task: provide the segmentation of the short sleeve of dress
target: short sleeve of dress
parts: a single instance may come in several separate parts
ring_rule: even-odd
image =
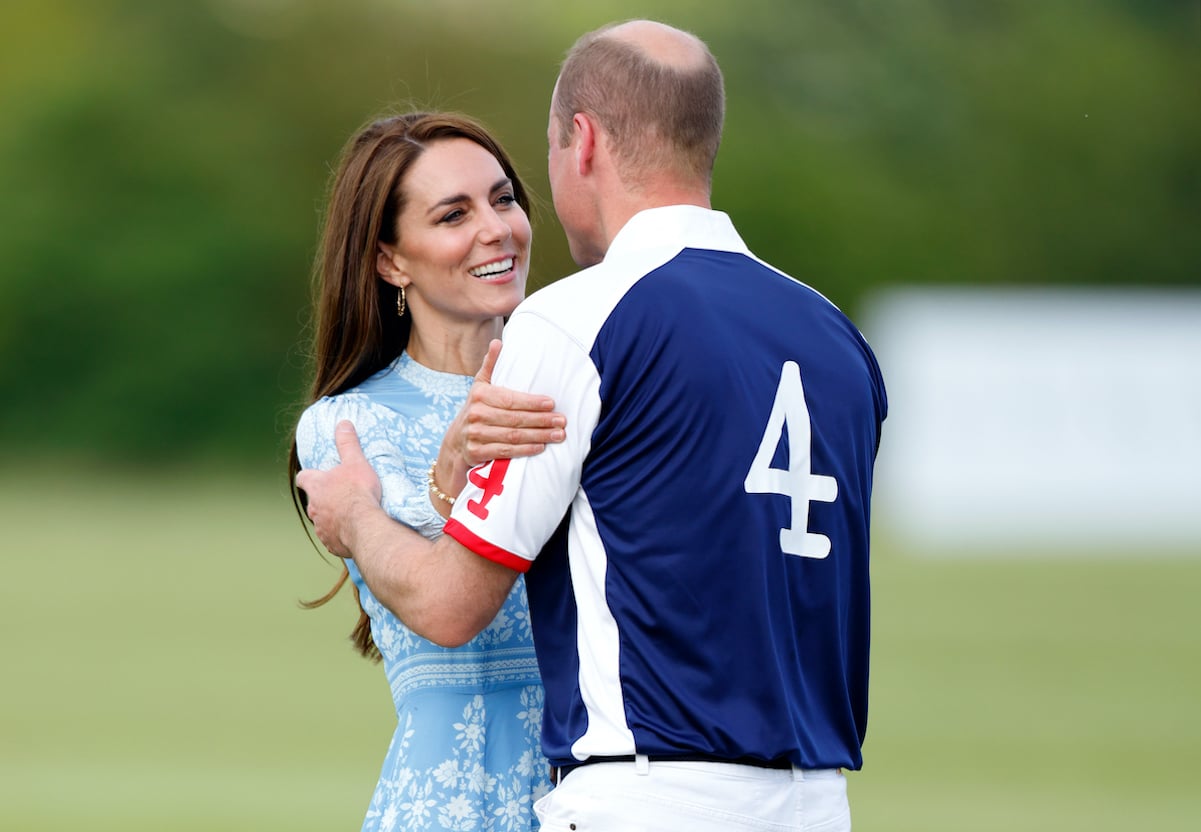
[[[382,482],[382,507],[392,518],[413,528],[428,538],[437,537],[441,532],[444,521],[429,502],[422,484],[414,481],[412,469],[422,470],[426,467],[419,459],[408,465],[397,442],[397,429],[395,412],[376,404],[366,395],[351,392],[320,399],[303,412],[296,431],[298,456],[302,467],[327,471],[341,462],[334,439],[335,426],[342,420],[348,420],[354,425],[365,455]]]

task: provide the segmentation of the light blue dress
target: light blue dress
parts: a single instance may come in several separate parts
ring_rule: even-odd
[[[459,648],[442,648],[414,634],[372,595],[353,561],[346,562],[370,620],[373,638],[381,653],[399,720],[362,828],[366,832],[401,830],[493,830],[507,832],[537,830],[533,803],[549,791],[549,768],[539,748],[543,697],[532,640],[524,582],[520,578],[494,621],[472,641]],[[354,423],[365,453],[381,479],[384,510],[430,539],[440,536],[443,520],[428,502],[425,476],[449,425],[466,398],[473,378],[429,370],[403,354],[390,366],[346,393],[321,399],[305,410],[297,429],[298,456],[304,468],[329,469],[340,461],[334,442],[334,425],[345,418]]]

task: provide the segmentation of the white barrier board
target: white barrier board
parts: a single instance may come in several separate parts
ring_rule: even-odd
[[[874,500],[877,522],[904,545],[934,550],[986,548],[1045,553],[1056,548],[1142,554],[1167,546],[1201,553],[1201,291],[944,290],[897,291],[878,297],[863,316],[862,327],[881,364],[891,404],[885,427]]]

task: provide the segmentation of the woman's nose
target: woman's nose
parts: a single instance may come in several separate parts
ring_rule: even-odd
[[[505,240],[512,236],[512,229],[508,222],[493,209],[489,209],[483,216],[480,237],[483,242],[497,242]]]

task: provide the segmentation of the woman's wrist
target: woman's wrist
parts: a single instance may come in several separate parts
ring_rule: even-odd
[[[456,498],[444,492],[439,486],[436,479],[437,463],[436,458],[428,470],[427,475],[427,485],[429,493],[434,500],[435,504],[441,503],[449,508],[454,505]]]

